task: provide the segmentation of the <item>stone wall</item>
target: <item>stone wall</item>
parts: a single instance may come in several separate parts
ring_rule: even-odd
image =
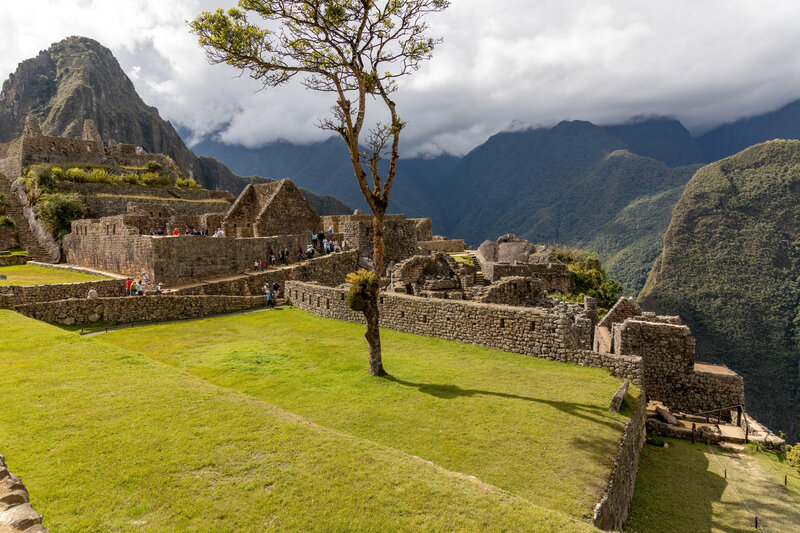
[[[640,393],[632,418],[627,423],[623,432],[614,466],[605,492],[600,502],[596,505],[593,520],[593,524],[600,529],[608,531],[615,530],[622,531],[629,512],[640,461],[642,448],[645,440],[647,419],[646,412],[647,401],[645,393]]]
[[[722,367],[703,365],[708,371],[696,371],[695,352],[695,341],[688,327],[684,325],[667,322],[675,317],[640,316],[626,319],[613,325],[614,354],[634,354],[642,356],[643,384],[650,400],[660,401],[672,409],[692,413],[698,413],[730,406],[744,405],[745,401],[742,377]]]
[[[126,184],[122,185],[110,184],[63,182],[59,182],[57,186],[58,191],[73,192],[79,195],[86,196],[108,195],[150,197],[166,199],[203,200],[215,200],[225,202],[229,204],[233,202],[234,196],[228,191],[199,189],[181,189],[170,187],[157,187]]]
[[[10,266],[26,264],[30,260],[30,256],[20,255],[2,255],[0,258],[0,266]]]
[[[3,308],[11,308],[17,305],[47,302],[76,298],[86,298],[91,287],[95,288],[99,296],[122,296],[125,291],[125,279],[104,280],[85,282],[42,285],[16,286],[0,286],[0,294],[9,297],[0,300]]]
[[[0,530],[4,533],[47,533],[47,529],[42,526],[42,517],[31,506],[28,492],[20,478],[9,472],[4,457],[0,454]]]
[[[417,241],[433,241],[433,233],[432,220],[429,218],[414,218],[410,220],[413,220],[416,225],[416,237]]]
[[[543,290],[549,293],[571,294],[575,292],[575,278],[566,265],[559,263],[518,263],[514,264],[494,262],[481,263],[485,278],[491,282],[497,281],[505,277],[532,277],[541,279]]]
[[[641,358],[594,353],[587,349],[590,343],[589,327],[582,323],[590,321],[584,315],[575,312],[576,307],[565,305],[551,309],[514,307],[453,300],[425,298],[395,293],[382,293],[380,304],[381,326],[389,329],[457,341],[564,362],[609,369],[615,376],[640,383]],[[346,302],[347,288],[326,287],[318,284],[287,281],[286,296],[294,306],[316,315],[339,320],[364,323],[363,315],[348,308]]]
[[[501,280],[485,288],[485,293],[478,297],[476,292],[475,301],[483,303],[501,304],[514,306],[529,307],[534,306],[545,297],[541,281],[533,278],[515,277],[510,277],[501,279]]]
[[[177,199],[139,199],[128,196],[89,196],[81,195],[80,199],[87,207],[87,218],[99,218],[123,214],[128,212],[132,209],[137,210],[146,210],[158,218],[176,215],[201,215],[207,213],[219,213],[224,214],[231,205],[227,202],[222,200],[216,201],[196,201]]]
[[[418,241],[417,244],[419,247],[429,251],[439,251],[452,253],[465,252],[465,244],[463,239],[455,239],[453,240],[430,240]]]
[[[7,250],[11,249],[18,248],[20,243],[16,229],[11,227],[5,226],[0,226],[0,250]]]
[[[403,215],[385,215],[384,222],[385,261],[386,266],[391,262],[399,262],[416,254],[417,248],[417,223],[412,219],[408,219]],[[361,257],[372,258],[373,242],[373,233],[372,217],[368,215],[339,216],[339,231],[334,226],[334,232],[343,232],[343,237],[347,243],[348,247],[358,251]]]
[[[171,320],[199,317],[233,312],[265,306],[265,298],[257,296],[155,296],[147,296],[62,300],[50,302],[19,305],[14,308],[19,313],[38,320],[69,325],[97,322],[122,323]]]
[[[187,295],[260,295],[264,284],[272,285],[278,283],[282,291],[286,282],[290,280],[299,281],[316,281],[329,285],[337,285],[344,282],[346,275],[358,269],[358,256],[356,251],[350,251],[319,256],[311,260],[296,263],[288,267],[245,276],[234,279],[207,283],[197,286],[178,289],[174,294]]]
[[[297,248],[305,248],[310,241],[310,234],[257,238],[221,238],[185,235],[173,236],[161,236],[139,235],[154,222],[148,218],[127,215],[96,220],[82,220],[73,222],[72,233],[63,238],[63,247],[67,262],[72,264],[125,275],[138,276],[143,272],[147,273],[155,283],[159,282],[168,285],[185,283],[206,278],[224,276],[251,271],[254,259],[268,260],[268,251],[271,247],[276,255],[280,249],[289,248],[291,262],[297,261]]]
[[[320,229],[321,224],[319,216],[293,183],[288,178],[278,182],[278,189],[259,213],[255,221],[255,236],[270,236],[286,234],[309,234]]]

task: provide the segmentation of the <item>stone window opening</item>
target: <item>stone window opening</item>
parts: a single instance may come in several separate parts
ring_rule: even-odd
[[[344,301],[346,297],[344,293],[343,292],[340,296],[342,301]]]
[[[326,298],[326,309],[330,310],[331,306],[330,308],[330,299]]]
[[[384,304],[384,298],[382,295],[380,298],[380,304]]]
[[[422,317],[422,321],[423,323],[427,323],[427,315],[423,315]]]
[[[500,328],[505,328],[505,320],[506,319],[502,318],[500,320]]]
[[[536,331],[536,325],[534,321],[531,321],[530,324],[530,331]]]
[[[405,313],[404,311],[400,311],[400,318],[405,318]]]

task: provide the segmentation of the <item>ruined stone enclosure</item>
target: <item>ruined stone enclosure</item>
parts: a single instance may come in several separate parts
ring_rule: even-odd
[[[310,233],[320,230],[320,217],[308,203],[294,184],[288,178],[277,182],[261,184],[249,184],[240,195],[226,214],[222,222],[226,235],[234,237],[264,237],[277,235]]]

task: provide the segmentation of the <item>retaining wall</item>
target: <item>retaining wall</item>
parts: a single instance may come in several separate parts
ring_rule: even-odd
[[[641,357],[594,353],[588,349],[591,342],[590,329],[582,323],[589,320],[582,314],[568,314],[570,307],[548,309],[515,307],[454,300],[431,299],[396,293],[382,293],[380,303],[381,326],[389,329],[474,344],[507,351],[585,366],[607,368],[617,377],[629,379],[634,383],[641,384]],[[315,283],[286,281],[286,296],[294,306],[316,315],[339,320],[364,323],[363,315],[348,308],[346,302],[347,289],[323,286]]]
[[[307,261],[296,263],[288,267],[271,270],[234,279],[208,283],[176,290],[174,294],[189,295],[261,295],[264,283],[271,285],[278,283],[282,290],[285,283],[290,280],[301,281],[315,280],[329,285],[337,285],[344,281],[346,275],[358,269],[358,251],[349,251],[319,256]]]
[[[418,241],[417,244],[419,247],[433,252],[437,251],[457,253],[458,252],[465,252],[465,243],[463,239],[458,239],[454,240],[436,240]]]
[[[95,288],[100,296],[120,296],[124,294],[126,281],[121,279],[72,283],[19,286],[0,286],[0,307],[7,308],[12,308],[19,305],[70,299],[85,299],[91,287]]]
[[[605,492],[601,500],[595,508],[593,524],[600,529],[607,530],[622,530],[628,516],[641,456],[642,449],[646,435],[646,427],[647,419],[646,412],[647,400],[643,391],[639,396],[633,416],[627,423],[623,432],[614,466]]]
[[[254,296],[145,296],[89,299],[77,299],[19,305],[13,308],[18,312],[32,318],[47,322],[69,325],[103,321],[113,323],[124,323],[184,319],[232,312],[265,306],[265,298]]]

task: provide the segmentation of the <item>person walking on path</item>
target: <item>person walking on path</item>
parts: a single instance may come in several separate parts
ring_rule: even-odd
[[[134,281],[130,278],[129,277],[126,281],[126,291],[125,295],[127,296],[131,296],[131,289],[133,282]]]

